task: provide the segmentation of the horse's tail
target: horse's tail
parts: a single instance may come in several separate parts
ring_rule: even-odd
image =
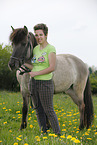
[[[89,75],[87,81],[86,86],[84,92],[84,101],[85,105],[84,118],[84,122],[87,129],[88,129],[92,122],[94,118],[94,115],[93,111],[94,113],[93,108],[93,104],[91,94],[91,87],[89,79]]]

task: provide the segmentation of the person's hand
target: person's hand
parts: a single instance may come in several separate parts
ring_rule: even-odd
[[[32,77],[35,77],[37,73],[32,71],[30,73],[29,71],[29,75]]]

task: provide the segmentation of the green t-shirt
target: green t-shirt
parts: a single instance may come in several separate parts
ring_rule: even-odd
[[[40,71],[45,69],[49,67],[49,64],[48,55],[52,52],[56,53],[55,47],[49,44],[44,48],[45,49],[40,50],[40,45],[38,45],[34,48],[33,52],[33,56],[32,61],[33,67],[32,71],[35,72],[36,71]],[[35,80],[48,80],[52,79],[52,73],[47,73],[49,74],[39,75],[34,77]]]

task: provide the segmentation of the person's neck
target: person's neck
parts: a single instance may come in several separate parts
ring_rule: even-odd
[[[40,49],[44,49],[48,44],[47,40],[45,43],[41,44],[40,45]]]

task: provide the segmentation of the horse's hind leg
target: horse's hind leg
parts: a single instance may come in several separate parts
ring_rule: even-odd
[[[71,97],[75,104],[79,107],[80,117],[80,123],[79,128],[80,130],[84,128],[84,107],[85,107],[84,103],[82,95],[83,96],[82,94],[77,95],[77,91],[76,93],[73,88],[71,88],[66,91],[65,92]]]
[[[21,130],[27,127],[27,118],[28,110],[29,98],[29,94],[25,93],[22,93],[23,98],[23,102],[22,113],[22,122],[20,127],[20,131]]]

